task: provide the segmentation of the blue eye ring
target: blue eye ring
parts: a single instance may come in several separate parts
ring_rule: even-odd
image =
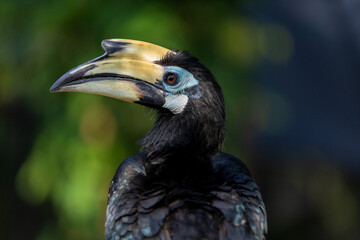
[[[174,86],[178,84],[179,82],[179,78],[177,74],[172,72],[169,72],[165,74],[163,78],[163,82],[168,85],[170,86]]]

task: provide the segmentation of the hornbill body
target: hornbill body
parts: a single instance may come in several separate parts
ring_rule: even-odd
[[[121,163],[111,183],[109,192],[105,228],[106,239],[263,239],[267,229],[265,208],[258,188],[245,165],[238,159],[229,154],[220,151],[225,135],[225,107],[221,89],[208,69],[186,51],[172,51],[159,46],[139,41],[119,39],[111,39],[101,42],[106,53],[102,56],[74,68],[61,77],[51,88],[50,92],[84,92],[104,95],[126,101],[133,102],[155,109],[157,116],[153,129],[140,140],[141,153],[128,158]]]

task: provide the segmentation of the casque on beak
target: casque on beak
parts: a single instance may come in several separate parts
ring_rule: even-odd
[[[102,56],[85,63],[69,71],[56,81],[50,89],[50,92],[82,92],[102,95],[130,102],[134,102],[151,106],[162,106],[165,102],[165,90],[160,83],[164,73],[164,67],[155,63],[171,51],[165,48],[152,44],[140,41],[120,39],[110,39],[102,41],[102,47],[106,53]]]

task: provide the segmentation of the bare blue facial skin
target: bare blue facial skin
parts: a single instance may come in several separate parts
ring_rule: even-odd
[[[197,81],[193,75],[193,74],[182,68],[174,66],[166,66],[165,69],[164,76],[169,75],[167,74],[172,73],[176,75],[178,79],[178,83],[177,84],[172,86],[167,84],[166,84],[163,79],[163,85],[168,92],[175,94],[187,94],[186,90],[196,86],[199,84],[198,79]],[[198,98],[202,95],[201,94],[199,90],[197,90],[195,95],[190,96],[192,97]]]

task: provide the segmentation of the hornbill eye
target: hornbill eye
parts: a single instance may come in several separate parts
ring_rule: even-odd
[[[165,75],[164,78],[164,82],[168,85],[172,86],[176,85],[179,81],[177,75],[173,73],[169,73]]]

